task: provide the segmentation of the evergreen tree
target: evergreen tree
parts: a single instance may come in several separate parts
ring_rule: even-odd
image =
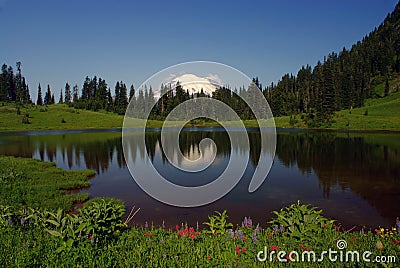
[[[76,103],[79,101],[79,90],[77,85],[76,84],[73,88],[73,102]]]
[[[50,87],[50,85],[48,85],[47,88],[47,90],[45,94],[44,101],[44,105],[47,105],[52,104],[52,95]]]
[[[70,104],[72,100],[71,95],[71,88],[69,84],[68,85],[68,81],[65,86],[65,97],[64,99],[65,103],[69,104],[69,102]]]
[[[58,103],[60,103],[60,104],[64,103],[63,93],[61,89],[60,93],[60,97]]]
[[[40,82],[38,88],[38,92],[37,105],[38,105],[42,106],[43,104],[42,92]]]

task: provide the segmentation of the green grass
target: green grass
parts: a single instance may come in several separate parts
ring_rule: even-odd
[[[20,109],[20,115],[17,115],[17,110],[15,104],[7,103],[0,107],[0,131],[23,131],[36,130],[59,129],[89,129],[122,128],[124,117],[114,113],[103,111],[96,112],[84,110],[75,109],[64,104],[59,104],[40,107],[34,106],[28,106]],[[400,93],[397,89],[400,83],[400,78],[391,81],[391,90],[389,96],[374,98],[366,100],[364,107],[347,110],[343,110],[335,113],[330,125],[322,128],[331,129],[362,130],[400,130]],[[295,118],[297,122],[291,126],[289,116],[277,117],[274,118],[276,127],[281,128],[307,128],[306,123],[301,119],[301,115],[296,115]],[[186,125],[189,126],[206,127],[209,126],[219,126],[216,122],[208,120],[196,119]],[[146,124],[147,127],[162,127],[163,121],[148,120]],[[254,120],[246,120],[244,123],[246,127],[257,127],[257,122]],[[137,127],[143,124],[139,119],[130,121],[131,127]],[[373,90],[377,95],[381,94],[382,83],[375,86]],[[29,124],[23,124],[22,122],[27,113],[29,116]],[[235,123],[229,123],[226,125],[235,125]]]
[[[10,157],[0,156],[0,204],[3,205],[20,207],[29,206],[35,208],[41,208],[54,210],[59,208],[64,209],[71,209],[74,202],[79,201],[83,201],[88,199],[88,194],[66,194],[68,190],[72,190],[84,187],[89,187],[88,177],[95,175],[94,171],[87,170],[73,171],[66,171],[56,167],[55,163],[49,162],[43,162],[35,159]]]
[[[20,109],[22,115],[17,115],[17,111],[15,105],[7,104],[2,107],[0,105],[0,131],[23,131],[36,130],[59,129],[90,129],[113,128],[122,128],[123,116],[103,111],[97,112],[75,109],[64,104],[49,105],[46,107],[28,106]],[[23,124],[22,121],[26,114],[29,114],[29,120],[30,124]],[[65,123],[62,123],[63,119]]]

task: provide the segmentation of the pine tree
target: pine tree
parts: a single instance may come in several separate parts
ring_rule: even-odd
[[[79,90],[77,85],[76,84],[73,88],[73,102],[76,103],[79,101]]]
[[[38,88],[38,92],[37,105],[38,105],[42,106],[43,104],[42,92],[40,82]]]
[[[135,95],[135,90],[133,85],[131,85],[130,88],[129,97],[130,102]]]
[[[62,89],[60,92],[60,97],[58,103],[60,103],[60,104],[64,103],[64,102],[63,98],[64,100],[63,95]]]
[[[69,84],[68,85],[68,81],[65,86],[65,97],[64,99],[65,103],[69,104],[69,102],[70,104],[72,100],[71,97],[71,88]]]
[[[44,105],[48,105],[52,103],[52,95],[50,87],[50,85],[48,85],[47,88],[47,90],[45,94],[44,101]]]

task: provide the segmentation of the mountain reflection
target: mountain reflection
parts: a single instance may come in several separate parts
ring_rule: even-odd
[[[344,191],[349,190],[364,199],[384,217],[394,219],[398,216],[399,212],[393,209],[395,205],[400,203],[400,134],[362,133],[316,132],[300,132],[278,131],[277,136],[276,157],[275,161],[280,161],[285,167],[295,167],[300,174],[316,174],[323,199],[330,199],[332,187],[339,187]],[[29,133],[19,135],[5,134],[0,135],[0,154],[36,158],[46,161],[55,161],[61,168],[78,169],[93,169],[99,174],[105,173],[114,165],[120,169],[126,168],[123,152],[120,132],[93,132],[71,133],[66,132],[61,134],[34,135]],[[248,149],[244,142],[230,143],[228,133],[219,129],[208,129],[200,131],[182,131],[179,137],[180,148],[169,147],[161,149],[161,134],[157,131],[150,131],[146,133],[146,149],[142,143],[134,138],[136,134],[132,132],[133,138],[130,139],[129,157],[135,162],[145,161],[146,150],[152,163],[159,156],[164,165],[167,161],[165,154],[173,155],[177,163],[191,165],[182,155],[193,161],[200,156],[199,142],[206,138],[212,139],[216,145],[216,149],[209,145],[204,152],[206,158],[215,155],[214,162],[228,158],[233,154],[239,156]],[[261,154],[273,154],[260,146],[261,138],[259,132],[249,130],[250,154],[250,161],[247,168],[253,173]],[[176,151],[180,150],[181,154]]]

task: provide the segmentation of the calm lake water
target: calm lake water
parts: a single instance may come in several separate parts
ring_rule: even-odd
[[[82,191],[89,192],[91,197],[114,197],[124,200],[128,211],[134,205],[141,208],[134,220],[138,225],[146,222],[160,225],[164,221],[167,226],[174,226],[178,223],[187,222],[192,225],[203,222],[216,210],[227,210],[232,223],[239,224],[245,215],[264,226],[273,216],[271,212],[299,200],[304,203],[310,203],[324,210],[324,215],[335,219],[347,228],[354,226],[387,227],[394,225],[396,217],[400,215],[400,133],[356,133],[278,130],[276,154],[272,168],[267,178],[259,189],[252,194],[247,191],[249,183],[260,155],[267,152],[262,152],[259,145],[260,136],[258,131],[248,131],[250,143],[250,159],[243,177],[235,188],[226,196],[212,204],[195,208],[180,208],[166,205],[155,200],[142,191],[132,178],[125,164],[121,142],[121,131],[111,130],[77,131],[43,131],[20,133],[0,133],[0,154],[27,157],[56,162],[59,167],[66,169],[95,169],[97,174],[92,180],[90,188]],[[230,157],[241,158],[245,149],[239,144],[230,144],[227,133],[219,128],[191,128],[182,132],[180,136],[181,150],[185,156],[196,154],[199,141],[205,138],[212,138],[217,146],[216,157],[210,167],[198,174],[189,174],[175,169],[166,159],[160,148],[160,134],[157,130],[149,131],[146,135],[146,146],[156,169],[174,183],[187,186],[202,185],[210,182],[223,172]],[[133,155],[136,169],[149,164],[144,157],[144,148],[138,147]]]

